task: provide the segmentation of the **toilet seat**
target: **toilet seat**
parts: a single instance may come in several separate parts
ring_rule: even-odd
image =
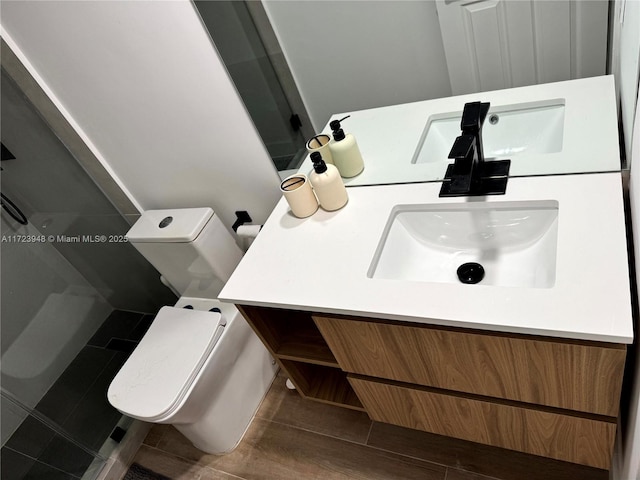
[[[203,366],[224,332],[226,321],[220,313],[164,306],[158,313],[151,326],[137,347],[111,383],[108,392],[108,399],[114,407],[130,416],[152,422],[162,421],[172,415],[181,405]]]

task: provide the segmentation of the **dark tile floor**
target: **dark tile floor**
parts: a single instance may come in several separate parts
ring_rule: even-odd
[[[36,416],[43,416],[48,425],[33,416],[28,416],[1,450],[1,479],[6,480],[69,480],[81,478],[83,474],[94,458],[88,451],[98,451],[123,416],[108,403],[106,392],[110,383],[151,324],[154,316],[117,310],[111,314],[45,395],[35,408]],[[86,450],[66,439],[71,438]],[[66,434],[67,438],[57,433],[58,429]]]
[[[154,425],[134,459],[140,465],[176,480],[314,480],[353,479],[374,480],[608,480],[608,472],[591,468],[449,438],[371,421],[365,413],[304,400],[295,392],[285,388],[285,377],[281,374],[276,379],[244,438],[233,452],[223,456],[209,455],[198,450],[170,425]]]

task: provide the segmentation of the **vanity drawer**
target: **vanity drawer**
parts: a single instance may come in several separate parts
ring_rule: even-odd
[[[476,394],[615,417],[618,411],[626,349],[623,345],[553,341],[545,337],[530,337],[523,335],[510,335],[469,330],[426,326],[414,326],[320,316],[312,317],[343,370],[349,372],[449,390]]]
[[[550,411],[541,411],[521,406],[508,402],[495,403],[470,396],[466,397],[426,388],[416,389],[401,385],[394,385],[350,375],[349,380],[368,413],[373,420],[442,435],[604,469],[609,469],[615,437],[616,424],[599,419],[583,418]]]

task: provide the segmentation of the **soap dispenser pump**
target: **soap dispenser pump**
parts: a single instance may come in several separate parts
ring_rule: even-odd
[[[309,178],[320,205],[324,210],[331,211],[342,208],[348,202],[348,197],[346,189],[337,168],[331,164],[326,164],[319,152],[313,152],[310,157],[313,163],[313,167],[314,171],[310,174]]]
[[[350,133],[345,134],[344,130],[341,127],[341,122],[350,117],[348,116],[339,120],[334,120],[329,123],[332,130],[333,140],[329,145],[330,150],[333,158],[333,162],[342,177],[348,178],[356,176],[364,170],[364,163],[358,146],[355,137]]]

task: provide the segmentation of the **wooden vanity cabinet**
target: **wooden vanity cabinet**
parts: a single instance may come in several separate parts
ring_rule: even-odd
[[[589,417],[577,416],[562,412],[535,408],[531,405],[494,401],[488,398],[472,397],[455,393],[355,376],[350,376],[350,380],[370,417],[374,420],[484,444],[604,469],[609,469],[615,437],[616,422]]]
[[[314,400],[366,411],[373,420],[603,469],[609,469],[613,450],[626,350],[624,345],[551,338],[350,317],[259,307],[239,306],[240,310],[303,396]]]
[[[479,330],[451,329],[418,324],[383,323],[378,321],[346,320],[316,315],[314,319],[341,367],[348,372],[432,387],[613,417],[617,416],[626,351],[624,346],[587,342],[559,341],[545,337],[501,334]]]

